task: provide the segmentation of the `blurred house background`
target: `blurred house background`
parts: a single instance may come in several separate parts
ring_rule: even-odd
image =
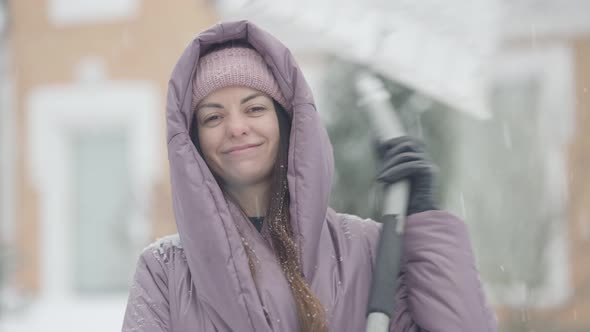
[[[2,197],[2,278],[3,284],[0,325],[1,331],[79,331],[82,323],[85,331],[120,331],[129,284],[140,250],[157,235],[173,232],[175,228],[171,213],[164,136],[165,131],[164,114],[168,77],[178,57],[196,32],[214,23],[216,16],[210,2],[179,1],[173,6],[161,1],[115,0],[117,1],[21,0],[2,3],[7,23],[3,49],[10,57],[2,73],[9,81],[10,93],[3,94],[2,143]]]
[[[416,1],[348,0],[299,1],[181,0],[173,4],[152,0],[81,1],[65,0],[1,0],[0,11],[0,331],[80,331],[120,331],[130,281],[140,249],[158,237],[176,232],[171,208],[165,139],[165,106],[167,82],[175,61],[195,34],[219,20],[247,18],[268,29],[291,48],[302,65],[332,139],[337,167],[332,204],[337,210],[378,218],[378,192],[373,183],[376,163],[371,153],[371,128],[361,109],[361,94],[355,85],[358,74],[369,72],[380,78],[391,98],[391,105],[411,134],[423,138],[441,170],[439,182],[442,206],[465,219],[469,227],[483,282],[504,332],[589,331],[590,323],[590,241],[590,3],[582,0],[544,0]]]

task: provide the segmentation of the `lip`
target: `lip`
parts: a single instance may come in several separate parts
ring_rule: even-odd
[[[226,151],[224,152],[227,154],[229,154],[246,150],[252,148],[260,146],[262,144],[247,144],[245,145],[244,145],[232,147]]]

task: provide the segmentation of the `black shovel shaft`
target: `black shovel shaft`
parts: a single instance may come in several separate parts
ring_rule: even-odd
[[[389,322],[393,313],[400,269],[400,262],[402,246],[401,238],[405,222],[409,190],[409,184],[407,180],[403,180],[397,183],[388,186],[385,191],[383,204],[384,208],[382,221],[383,225],[372,283],[368,306],[367,331],[388,331]],[[360,74],[357,80],[357,88],[362,97],[360,105],[365,108],[377,139],[383,141],[406,134],[402,122],[398,118],[382,81],[370,73],[366,72]]]
[[[373,276],[368,307],[368,313],[377,312],[383,313],[390,317],[395,304],[395,293],[398,287],[398,277],[400,269],[400,262],[402,246],[402,240],[401,235],[396,230],[400,220],[396,214],[387,214],[382,219],[383,227],[376,262],[376,268]]]

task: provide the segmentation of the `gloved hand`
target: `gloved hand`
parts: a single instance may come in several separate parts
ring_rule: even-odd
[[[419,139],[408,136],[401,136],[384,142],[377,145],[377,153],[382,162],[382,168],[377,173],[377,181],[388,184],[392,184],[400,180],[405,179],[409,180],[410,184],[410,193],[407,214],[408,216],[412,214],[429,210],[436,210],[437,206],[436,202],[435,177],[438,169],[429,158],[423,142]]]

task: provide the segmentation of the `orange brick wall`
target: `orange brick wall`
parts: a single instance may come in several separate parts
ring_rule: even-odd
[[[217,19],[208,1],[182,0],[176,1],[142,0],[139,15],[129,20],[115,21],[102,24],[87,24],[59,28],[51,25],[47,13],[47,0],[13,0],[8,4],[12,23],[10,29],[13,55],[17,116],[18,155],[17,160],[17,242],[22,244],[18,251],[20,257],[17,278],[20,287],[33,292],[37,291],[39,286],[39,236],[38,232],[39,210],[36,191],[27,172],[26,146],[27,134],[25,123],[25,101],[31,90],[41,85],[58,83],[66,84],[74,79],[73,65],[86,55],[99,57],[105,62],[107,74],[110,79],[139,80],[150,80],[159,85],[161,93],[162,127],[160,132],[165,133],[164,115],[167,83],[173,66],[186,45],[197,32],[213,24]],[[175,231],[171,207],[167,158],[164,140],[162,136],[160,149],[162,169],[166,170],[155,186],[151,214],[154,221],[154,237]]]

